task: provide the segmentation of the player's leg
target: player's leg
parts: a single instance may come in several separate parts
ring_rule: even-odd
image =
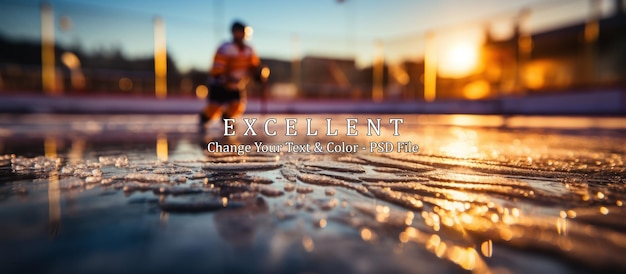
[[[229,100],[227,108],[224,113],[223,118],[233,118],[242,116],[246,109],[246,103],[247,99],[245,90],[233,90],[229,92]]]
[[[220,104],[214,103],[208,103],[203,109],[199,115],[199,132],[204,133],[206,129],[205,127],[207,122],[214,119],[218,117],[222,111],[222,107]]]
[[[208,103],[203,109],[200,114],[199,123],[201,133],[204,132],[205,124],[209,121],[217,118],[222,112],[222,105],[228,100],[225,96],[225,90],[218,86],[211,86],[209,95],[207,99]]]
[[[220,104],[214,103],[210,103],[202,110],[202,115],[206,120],[207,121],[215,119],[220,115],[222,111],[222,107]]]
[[[246,107],[246,101],[244,100],[238,100],[234,101],[231,101],[228,105],[226,110],[224,113],[223,118],[234,118],[242,116],[245,111]]]

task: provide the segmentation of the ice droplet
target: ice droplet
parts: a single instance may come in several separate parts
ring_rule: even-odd
[[[265,196],[270,197],[275,197],[284,195],[283,191],[274,188],[266,185],[252,184],[251,185],[251,189],[260,193]]]
[[[64,178],[59,180],[59,188],[62,190],[67,190],[72,189],[81,188],[85,186],[85,182],[81,179],[76,177],[71,177],[67,178]]]
[[[126,180],[133,180],[146,182],[165,183],[169,182],[169,176],[161,174],[138,173],[129,173],[123,178]]]
[[[150,183],[135,182],[131,182],[126,184],[122,187],[123,192],[130,193],[137,191],[151,191],[160,187],[159,185],[149,184]]]
[[[362,228],[360,232],[361,238],[365,241],[369,241],[373,239],[374,237],[374,233],[368,228]]]
[[[251,199],[257,197],[257,193],[256,192],[248,191],[242,191],[244,192],[230,193],[229,195],[229,199],[234,200],[246,200]]]
[[[335,194],[335,189],[331,187],[332,188],[326,188],[325,191],[325,195],[328,196],[334,196]]]
[[[296,192],[299,193],[304,194],[311,193],[315,190],[313,188],[309,187],[302,186],[298,186],[297,188],[296,186]]]
[[[339,203],[339,202],[337,199],[333,198],[332,199],[326,200],[320,202],[320,208],[323,210],[327,211],[331,210],[336,207]]]
[[[94,184],[100,182],[102,178],[98,176],[99,177],[94,176],[90,176],[85,178],[85,183],[88,184]]]
[[[24,171],[35,173],[44,172],[49,172],[55,170],[60,166],[61,162],[61,158],[52,157],[38,156],[31,158],[19,156],[11,159],[12,170],[17,173],[21,173]]]
[[[285,183],[284,186],[284,190],[287,192],[291,192],[295,190],[296,186],[294,183]]]
[[[99,159],[100,164],[104,166],[113,165],[117,167],[127,167],[129,163],[128,162],[128,158],[125,154],[120,156],[100,156]]]

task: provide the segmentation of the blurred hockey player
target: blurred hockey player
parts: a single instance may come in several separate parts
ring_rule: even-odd
[[[200,114],[200,131],[204,132],[206,122],[221,116],[222,120],[228,118],[234,118],[240,116],[245,112],[246,106],[246,87],[251,78],[252,79],[262,82],[266,80],[260,73],[260,60],[251,46],[245,43],[246,30],[247,26],[241,22],[235,21],[231,26],[232,40],[221,45],[218,49],[214,57],[213,65],[209,74],[209,88],[208,105],[204,108]]]

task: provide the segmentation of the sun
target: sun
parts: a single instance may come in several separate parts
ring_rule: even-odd
[[[456,43],[450,43],[446,46],[440,47],[439,68],[439,73],[441,77],[460,78],[466,76],[475,70],[478,62],[478,45],[469,42],[463,41]]]

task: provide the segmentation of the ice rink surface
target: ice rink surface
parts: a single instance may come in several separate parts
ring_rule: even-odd
[[[626,272],[626,211],[623,204],[626,200],[626,119],[606,117],[477,116],[463,115],[326,115],[255,115],[254,135],[243,135],[247,128],[243,120],[236,120],[235,136],[225,137],[221,123],[214,122],[200,135],[195,115],[0,115],[0,261],[5,273],[24,272],[159,272],[250,273],[255,272],[321,273],[554,273]],[[368,129],[367,118],[381,119],[380,134]],[[393,117],[403,119],[394,137]],[[349,128],[346,118],[358,120],[354,128]],[[287,126],[290,118],[298,119],[292,130]],[[335,130],[338,136],[326,136]],[[330,130],[326,118],[332,119]]]

